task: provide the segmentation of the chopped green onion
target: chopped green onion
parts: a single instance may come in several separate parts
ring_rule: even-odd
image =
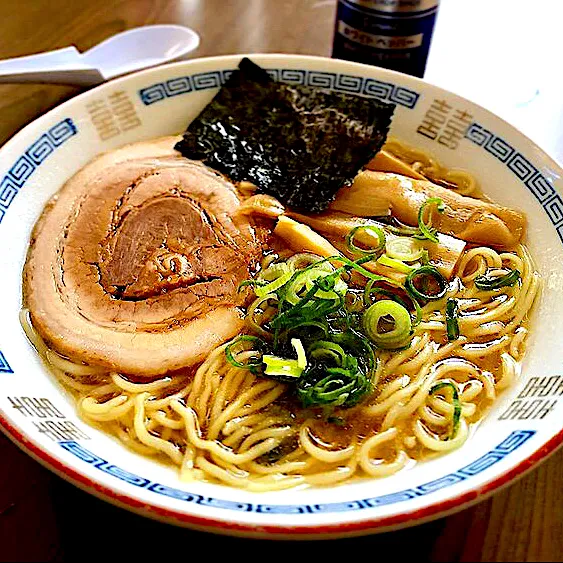
[[[301,320],[303,321],[298,321],[280,335],[280,336],[285,342],[291,337],[302,339],[315,340],[320,340],[328,338],[329,328],[327,321],[315,320]]]
[[[243,281],[238,285],[237,292],[241,293],[240,292],[243,288],[248,286],[255,287],[259,287],[267,285],[267,282],[262,281],[258,280],[249,279]]]
[[[329,359],[339,366],[343,365],[346,354],[343,348],[339,344],[329,341],[316,341],[310,346],[309,351],[310,356],[316,360],[325,359]]]
[[[366,285],[364,292],[364,306],[369,307],[372,302],[371,299],[371,295],[375,295],[380,294],[393,300],[400,304],[407,309],[409,309],[405,301],[401,297],[389,290],[379,287],[374,287],[374,282],[370,280]],[[411,303],[415,311],[414,318],[412,322],[413,327],[417,326],[422,321],[422,310],[417,300],[406,291],[404,293]]]
[[[387,256],[405,262],[413,262],[422,258],[424,254],[425,250],[419,241],[411,237],[399,236],[399,237],[388,239],[385,246]]]
[[[427,249],[423,249],[423,252],[421,258],[420,256],[420,261],[422,265],[429,265],[430,263],[429,253]]]
[[[419,234],[420,238],[429,240],[438,244],[439,241],[436,234],[437,232],[431,225],[431,209],[430,212],[430,217],[428,223],[425,223],[424,218],[424,213],[430,206],[435,205],[438,212],[442,214],[445,210],[445,204],[441,198],[433,197],[435,198],[430,198],[423,203],[419,209],[418,216],[418,225],[420,233]]]
[[[377,359],[374,353],[375,346],[367,339],[361,327],[364,308],[355,306],[362,295],[361,289],[349,288],[343,277],[353,271],[365,277],[369,288],[378,283],[398,291],[405,291],[401,284],[387,277],[374,274],[361,265],[375,258],[373,252],[364,251],[365,255],[355,260],[340,255],[323,258],[301,253],[298,260],[274,263],[260,273],[255,280],[249,280],[247,285],[254,285],[257,298],[249,308],[247,321],[255,334],[263,335],[268,343],[251,336],[241,337],[228,345],[225,352],[230,364],[274,379],[295,384],[294,388],[303,405],[310,407],[338,407],[347,408],[356,404],[367,394],[373,391],[377,374]],[[403,345],[405,338],[393,339],[392,333],[383,346],[392,347]],[[419,317],[420,307],[414,298],[406,293],[405,302],[411,299]],[[287,353],[291,343],[297,357]],[[405,306],[407,321],[411,325],[410,314]],[[395,322],[393,317],[382,321]]]
[[[313,321],[326,318],[326,316],[337,311],[342,308],[344,301],[344,296],[336,295],[337,299],[315,299],[316,295],[319,291],[318,285],[315,280],[312,288],[295,304],[290,308],[280,313],[272,320],[271,325],[274,329],[291,328],[306,322]]]
[[[304,368],[300,367],[298,360],[281,358],[273,355],[263,355],[262,360],[266,366],[264,373],[265,375],[274,376],[281,378],[288,378],[290,380],[299,378],[303,372]]]
[[[367,269],[363,268],[361,264],[371,260],[371,256],[366,256],[356,261],[353,261],[344,256],[335,256],[325,259],[328,261],[333,261],[345,264],[337,270],[345,271],[352,269],[359,273],[370,280],[384,282],[392,286],[400,287],[399,283],[385,276],[374,274]]]
[[[492,290],[507,286],[513,286],[520,278],[521,275],[517,268],[504,275],[495,277],[483,275],[476,278],[474,282],[477,288],[483,290]]]
[[[357,351],[357,363],[362,364],[362,368],[367,373],[371,373],[373,376],[377,364],[377,360],[374,353],[373,348],[367,338],[354,329],[350,329],[342,333],[332,335],[333,340],[338,343],[345,346],[349,349]],[[345,359],[344,364],[348,365],[349,362]]]
[[[330,367],[317,367],[308,371],[297,382],[297,394],[304,407],[322,406],[343,407],[350,407],[356,404],[368,393],[373,389],[371,382],[365,375],[358,370],[357,363],[351,362],[350,368]]]
[[[314,286],[318,290],[314,292],[313,296],[322,299],[337,300],[346,293],[348,286],[337,274],[334,278],[336,271],[333,266],[326,262],[300,271],[293,275],[286,285],[284,297],[290,304],[295,305],[303,298],[304,294],[311,290]],[[325,285],[322,290],[320,286],[323,282],[325,278]],[[321,282],[318,285],[314,282]]]
[[[290,342],[297,354],[297,363],[299,367],[303,370],[307,368],[307,362],[305,350],[302,343],[300,339],[296,338],[292,338]]]
[[[447,382],[441,382],[433,386],[430,391],[430,395],[432,395],[439,391],[443,390],[445,388],[450,388],[452,391],[454,411],[453,416],[452,427],[452,431],[448,439],[450,440],[456,437],[459,427],[459,423],[461,416],[461,405],[457,388],[453,383],[445,381]]]
[[[288,282],[293,277],[294,270],[285,263],[279,263],[271,266],[261,274],[266,278],[267,274],[274,279],[265,285],[257,287],[255,290],[256,297],[263,297],[268,294],[274,293]]]
[[[346,237],[346,242],[350,251],[357,254],[366,255],[374,254],[384,248],[386,243],[385,232],[381,228],[371,225],[362,225],[353,228]],[[377,238],[377,246],[373,248],[367,249],[360,248],[354,243],[354,239],[357,237],[358,233],[364,233],[371,238]]]
[[[446,293],[448,285],[447,281],[437,269],[432,266],[425,265],[410,273],[405,282],[405,288],[414,298],[425,301],[426,300],[437,300],[442,298]],[[425,290],[421,290],[416,287],[416,282],[422,280],[427,286],[428,278],[433,279],[438,286],[438,290],[434,293],[429,293]]]
[[[458,339],[460,334],[459,328],[458,317],[458,313],[459,309],[457,299],[449,298],[446,304],[445,313],[447,332],[448,341],[452,341]]]
[[[380,300],[371,305],[365,313],[363,319],[364,330],[371,341],[381,348],[392,349],[404,347],[411,335],[412,325],[410,313],[407,309],[395,301],[389,300]],[[390,318],[393,328],[386,332],[381,332],[379,326],[380,322],[386,317]]]
[[[397,259],[392,258],[385,254],[384,254],[377,259],[377,263],[381,264],[381,265],[389,267],[401,273],[405,273],[408,274],[416,269],[412,267]]]
[[[231,342],[225,349],[225,355],[228,362],[234,366],[243,369],[247,369],[251,371],[251,373],[258,373],[262,362],[261,354],[260,350],[264,347],[265,343],[264,341],[257,337],[249,335],[242,335]],[[250,356],[246,363],[239,362],[235,357],[235,354],[245,353],[243,352],[253,352],[255,356]],[[232,348],[239,347],[234,353]]]
[[[293,273],[296,270],[285,262],[278,262],[272,264],[267,268],[260,271],[257,277],[260,281],[270,282],[276,280],[282,275],[288,272],[288,271]]]

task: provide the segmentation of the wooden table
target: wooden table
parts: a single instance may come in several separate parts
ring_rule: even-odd
[[[557,55],[563,4],[554,0],[538,0],[532,5],[521,0],[442,0],[426,78],[484,105],[518,126],[559,162],[563,162],[563,85]],[[0,58],[12,57],[74,44],[82,51],[120,30],[150,23],[179,23],[189,25],[202,34],[197,56],[247,52],[280,52],[330,55],[336,0],[113,0],[4,0],[0,31]],[[24,455],[4,437],[0,435],[0,561],[60,561],[116,559],[166,560],[173,555],[190,558],[194,549],[213,541],[217,544],[206,556],[235,553],[267,558],[273,553],[270,543],[212,536],[159,524],[110,506],[70,486]],[[376,559],[451,561],[563,561],[563,452],[559,452],[522,480],[480,504],[447,518],[403,531],[356,539],[316,543],[280,543],[274,549],[285,559],[331,556],[333,549]],[[0,144],[30,121],[81,90],[71,87],[37,85],[0,85]],[[542,14],[541,27],[534,18],[534,14]]]

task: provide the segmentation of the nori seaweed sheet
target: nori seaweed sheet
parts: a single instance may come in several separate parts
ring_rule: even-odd
[[[316,212],[326,209],[340,188],[351,183],[358,172],[380,149],[386,138],[395,106],[372,99],[352,94],[273,81],[266,71],[247,58],[243,58],[219,92],[189,126],[175,148],[185,157],[203,162],[236,182],[245,180],[254,183],[261,192],[275,196],[284,204],[295,209]]]

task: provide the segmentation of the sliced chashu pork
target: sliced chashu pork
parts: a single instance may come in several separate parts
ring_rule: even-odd
[[[237,289],[240,282],[248,278],[261,254],[261,237],[247,217],[234,215],[240,201],[234,186],[222,177],[202,165],[179,156],[172,148],[177,139],[172,137],[156,141],[137,143],[103,155],[93,161],[68,181],[47,206],[34,231],[24,272],[24,296],[34,327],[50,346],[65,356],[121,372],[149,376],[192,365],[202,360],[213,348],[237,334],[243,326],[243,315],[239,309],[245,298]]]

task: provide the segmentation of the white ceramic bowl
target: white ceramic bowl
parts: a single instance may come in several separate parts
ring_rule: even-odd
[[[26,127],[0,150],[0,289],[2,312],[0,328],[0,422],[7,435],[29,454],[67,480],[108,501],[163,521],[224,533],[274,537],[333,537],[393,529],[442,516],[478,501],[523,474],[559,446],[563,438],[563,348],[560,344],[563,332],[563,229],[562,170],[533,143],[505,122],[469,101],[414,78],[367,66],[316,57],[281,55],[250,55],[277,79],[366,95],[398,104],[390,134],[434,153],[445,165],[473,171],[487,194],[500,203],[525,210],[529,220],[529,246],[544,280],[544,291],[534,313],[531,336],[521,378],[514,387],[503,394],[463,448],[382,480],[358,481],[336,487],[266,493],[251,493],[216,484],[179,482],[176,470],[136,455],[106,435],[82,423],[75,414],[74,403],[42,365],[17,321],[21,303],[21,275],[31,229],[48,198],[73,174],[97,154],[131,142],[181,132],[218,89],[242,56],[229,56],[195,60],[149,70],[104,84],[59,106]]]

